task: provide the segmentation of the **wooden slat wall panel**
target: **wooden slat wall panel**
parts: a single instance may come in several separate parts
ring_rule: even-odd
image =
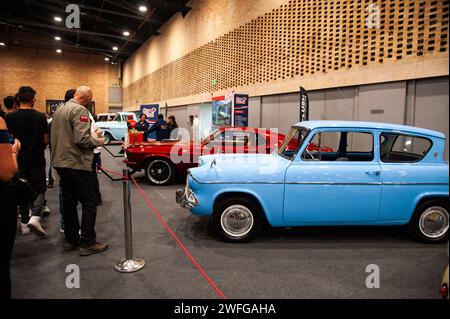
[[[399,62],[409,56],[433,57],[448,54],[449,1],[437,0],[326,0],[291,0],[282,6],[208,43],[137,81],[125,88],[125,101],[129,96],[153,100],[167,100],[237,87],[290,79],[301,79],[301,77],[325,74],[335,71],[376,64],[385,64]],[[367,28],[368,5],[378,5],[379,28]],[[218,80],[217,87],[212,85],[212,80]]]

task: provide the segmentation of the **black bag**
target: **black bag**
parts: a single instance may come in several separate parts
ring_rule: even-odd
[[[37,194],[36,192],[24,177],[16,177],[12,182],[13,185],[15,190],[16,195],[17,203],[20,206],[24,206],[32,204],[36,199],[37,198]]]

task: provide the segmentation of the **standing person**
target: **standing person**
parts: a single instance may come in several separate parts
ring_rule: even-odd
[[[148,138],[149,131],[150,125],[148,121],[147,120],[147,116],[144,114],[142,114],[141,113],[139,122],[136,125],[136,130],[144,132],[143,138],[144,142],[146,142]]]
[[[173,139],[178,139],[178,125],[174,116],[172,115],[168,117],[168,125],[170,132],[170,138]]]
[[[3,99],[3,100],[5,108],[5,116],[10,113],[15,111],[16,110],[18,106],[16,104],[16,100],[14,96],[8,96]]]
[[[16,139],[11,146],[10,136],[4,120],[0,117],[0,201],[1,205],[0,230],[0,300],[11,298],[10,262],[16,234],[17,214],[17,206],[14,189],[10,182],[13,177],[18,171],[17,157],[20,150],[20,142]]]
[[[51,163],[50,163],[48,171],[48,181],[47,188],[53,188],[54,180],[52,172],[52,168]],[[49,136],[50,134],[51,128],[52,116],[51,114],[47,114],[47,121],[49,129]],[[49,147],[50,157],[51,155],[51,142],[49,139]],[[46,213],[47,212],[43,213],[46,214]]]
[[[59,186],[59,203],[60,223],[60,232],[63,238],[64,238],[64,225],[63,204],[63,196],[62,185],[60,181]],[[76,89],[70,89],[66,91],[63,104],[62,106],[64,106],[69,100],[73,99],[76,91]],[[50,138],[51,136],[51,126],[50,124],[49,128]],[[51,143],[51,137],[50,139],[50,145]]]
[[[99,167],[101,167],[101,146],[97,146],[93,151],[93,157],[92,168],[95,184],[95,192],[97,199],[97,206],[103,205],[102,204],[102,195],[101,195],[97,172]],[[103,137],[103,131],[99,128],[98,127],[91,113],[89,113],[89,114],[91,121],[91,132],[92,136],[96,137],[96,133],[99,137]]]
[[[164,119],[163,113],[158,115],[158,120],[153,124],[149,130],[149,133],[156,131],[157,141],[161,141],[164,139],[169,139],[170,137],[170,133],[167,122]]]
[[[104,144],[104,139],[98,136],[98,132],[93,136],[91,132],[91,122],[87,108],[92,99],[92,92],[89,87],[81,86],[76,90],[74,98],[70,100],[61,108],[54,113],[51,136],[52,142],[52,163],[61,179],[63,195],[63,211],[64,219],[65,251],[72,251],[78,249],[81,256],[86,256],[105,251],[109,246],[104,243],[96,242],[95,224],[97,211],[97,197],[95,193],[95,178],[92,170],[93,156],[93,149]],[[82,206],[81,237],[79,233],[80,227],[77,211],[78,201]]]
[[[27,180],[38,195],[32,206],[20,206],[21,224],[21,228],[22,234],[28,234],[30,229],[41,236],[47,235],[41,224],[42,211],[44,207],[46,186],[46,170],[45,149],[49,141],[47,120],[44,114],[33,109],[35,101],[36,92],[32,87],[26,86],[22,86],[16,96],[19,103],[19,109],[7,115],[6,120],[7,126],[12,136],[20,140],[22,145],[18,158],[19,170],[19,174],[27,179]],[[29,216],[31,207],[31,219]]]

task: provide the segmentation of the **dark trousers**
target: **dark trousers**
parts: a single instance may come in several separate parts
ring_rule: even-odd
[[[96,237],[95,228],[97,209],[97,197],[95,191],[95,181],[94,172],[70,169],[66,168],[57,168],[58,175],[60,176],[63,195],[64,234],[67,242],[72,243],[76,243],[80,242],[82,246],[88,246],[95,242]],[[81,239],[79,235],[80,223],[78,218],[77,207],[79,201],[82,207]]]
[[[92,166],[92,171],[94,172],[95,186],[95,193],[97,197],[97,202],[102,202],[102,198],[97,174],[97,165],[100,166],[101,166],[101,154],[99,153],[94,153],[93,161]]]
[[[50,164],[48,171],[48,183],[49,185],[53,185],[54,183],[54,179],[52,173],[52,167]]]
[[[0,223],[0,299],[9,299],[11,295],[10,262],[15,239],[16,234],[17,216],[17,207],[15,201],[15,195],[13,192],[12,188],[8,189],[0,187],[1,194],[0,195],[2,205]]]
[[[22,206],[20,207],[21,223],[27,224],[30,218],[29,215],[29,211],[31,208],[31,216],[36,216],[41,217],[42,213],[42,209],[45,203],[46,179],[46,170],[45,165],[38,167],[26,166],[24,165],[20,167],[19,175],[25,177],[31,186],[35,191],[39,195],[35,201],[32,205]]]

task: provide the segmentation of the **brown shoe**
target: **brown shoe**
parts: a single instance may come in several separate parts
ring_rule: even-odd
[[[88,256],[94,254],[100,253],[106,251],[108,247],[108,244],[104,243],[101,243],[95,242],[89,246],[81,246],[80,249],[80,256]]]

